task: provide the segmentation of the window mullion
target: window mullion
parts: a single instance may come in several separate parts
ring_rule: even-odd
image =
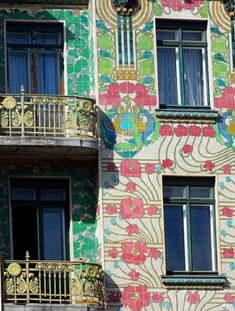
[[[179,105],[183,106],[185,105],[184,100],[184,77],[183,60],[183,49],[182,44],[179,44],[178,51],[178,66],[179,66],[178,70],[179,74],[178,81],[179,92],[178,93],[179,101]]]

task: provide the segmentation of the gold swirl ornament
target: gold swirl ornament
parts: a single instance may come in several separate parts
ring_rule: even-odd
[[[93,109],[93,103],[91,101],[85,100],[83,101],[81,101],[80,104],[80,109],[85,112],[91,112]]]
[[[10,275],[14,277],[16,277],[20,275],[22,270],[21,271],[21,266],[17,263],[12,263],[8,266],[7,270]]]
[[[15,108],[16,106],[16,101],[14,97],[10,96],[9,96],[5,98],[2,103],[5,108],[11,110]]]

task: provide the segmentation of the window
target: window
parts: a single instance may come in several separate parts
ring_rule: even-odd
[[[21,85],[23,85],[26,93],[49,94],[60,94],[60,85],[62,70],[62,54],[63,40],[62,34],[63,27],[61,23],[20,23],[7,22],[6,27],[7,60],[7,75],[8,93],[16,94],[20,93]]]
[[[177,22],[170,20],[157,20],[156,22],[157,32],[157,56],[158,78],[159,99],[160,107],[173,107],[175,106],[184,108],[189,107],[200,107],[209,106],[208,81],[207,59],[206,22],[188,21]]]
[[[235,69],[235,15],[231,15],[231,28],[232,44],[232,68]]]
[[[11,180],[11,209],[12,221],[13,259],[24,259],[27,250],[32,259],[57,260],[65,260],[68,256],[69,213],[68,192],[68,184],[66,180],[46,179],[21,179],[15,178]]]
[[[194,273],[205,273],[217,271],[216,255],[215,222],[215,214],[214,207],[215,203],[214,196],[214,178],[190,178],[186,177],[176,178],[164,177],[163,181],[164,213],[165,238],[166,256],[166,268],[167,274]]]

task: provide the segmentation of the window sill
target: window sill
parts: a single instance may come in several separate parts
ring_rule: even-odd
[[[218,111],[212,110],[208,108],[199,107],[194,109],[190,108],[181,108],[175,107],[173,108],[161,108],[157,110],[156,109],[156,114],[157,118],[161,120],[161,121],[183,123],[214,123],[218,119],[219,115]]]
[[[163,283],[167,288],[178,289],[205,289],[203,288],[210,289],[223,289],[227,284],[227,278],[221,275],[164,275],[162,276],[161,276]]]

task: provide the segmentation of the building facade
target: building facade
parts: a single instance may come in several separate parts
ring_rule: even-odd
[[[116,311],[166,310],[179,311],[224,310],[229,311],[235,308],[234,266],[235,262],[234,217],[235,194],[234,190],[235,82],[235,5],[233,0],[168,0],[29,1],[2,1],[0,7],[1,34],[0,83],[1,93],[0,136],[1,198],[0,247],[3,254],[4,298],[6,308],[32,307],[39,308],[49,304],[54,308],[65,307],[106,309]]]

